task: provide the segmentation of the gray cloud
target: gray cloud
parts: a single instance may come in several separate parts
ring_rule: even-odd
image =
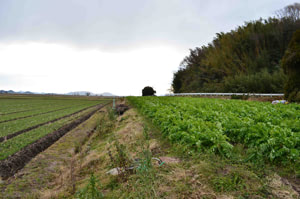
[[[44,0],[2,0],[0,3],[0,42],[40,41],[45,42],[64,43],[81,47],[88,47],[105,49],[110,50],[116,50],[146,45],[165,44],[177,46],[183,48],[192,48],[196,46],[204,45],[211,41],[216,32],[231,30],[246,21],[257,19],[261,17],[265,18],[271,15],[277,10],[295,1],[287,0],[209,0],[125,0]]]

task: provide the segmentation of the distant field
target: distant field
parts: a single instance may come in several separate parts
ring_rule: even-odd
[[[198,98],[170,97],[148,97],[144,98],[138,97],[128,97],[129,101],[137,107],[142,113],[153,121],[162,131],[163,135],[174,143],[178,143],[186,149],[191,148],[201,151],[208,151],[222,155],[230,158],[234,152],[234,146],[242,145],[247,155],[247,160],[263,160],[274,163],[300,163],[300,104],[291,104],[285,105],[281,104],[273,105],[270,103],[236,100],[229,100]]]
[[[25,147],[31,144],[50,133],[93,111],[99,107],[97,105],[109,103],[111,99],[96,97],[83,97],[65,96],[19,95],[0,95],[0,160],[4,160],[10,156],[21,150]]]

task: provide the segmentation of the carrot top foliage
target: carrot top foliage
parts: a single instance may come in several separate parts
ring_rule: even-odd
[[[247,152],[247,160],[272,162],[278,164],[293,163],[300,164],[300,106],[296,104],[282,105],[274,105],[266,103],[247,101],[239,101],[215,99],[197,98],[167,97],[149,97],[145,98],[139,97],[129,97],[128,100],[135,106],[156,125],[160,128],[164,136],[174,143],[177,143],[187,149],[192,148],[199,151],[205,152],[209,151],[230,158],[233,152],[233,147],[237,144],[242,144]]]

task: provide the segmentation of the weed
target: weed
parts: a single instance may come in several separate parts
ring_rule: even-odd
[[[74,154],[75,153],[76,154],[80,152],[82,148],[82,146],[80,142],[75,142]]]
[[[130,170],[126,169],[128,168],[132,165],[132,161],[129,158],[127,154],[127,150],[125,145],[121,144],[114,136],[113,140],[114,139],[113,143],[114,151],[116,153],[112,153],[112,147],[109,147],[108,150],[108,154],[110,158],[111,162],[111,167],[113,168],[122,169],[122,172],[119,171],[118,179],[122,182],[127,181],[130,173]]]
[[[129,117],[130,116],[124,116],[126,117],[122,117],[120,120],[120,122],[127,120]]]
[[[108,117],[110,121],[115,121],[117,117],[117,115],[116,115],[114,110],[110,107],[107,108]]]
[[[70,179],[72,187],[72,194],[76,193],[75,192],[76,187],[74,186],[76,186],[75,183],[76,181],[74,173],[75,161],[72,157],[70,164]]]
[[[97,199],[104,198],[103,194],[99,191],[100,184],[97,179],[94,175],[93,172],[90,177],[89,182],[86,187],[77,192],[76,197],[76,198],[81,199]]]
[[[156,188],[156,182],[157,178],[155,169],[153,168],[152,161],[152,154],[149,148],[149,140],[148,127],[144,125],[144,132],[143,130],[144,139],[142,139],[139,143],[140,146],[142,150],[139,154],[139,164],[136,169],[136,175],[131,179],[130,183],[132,187],[134,187],[135,191],[134,192],[130,192],[129,197],[130,198],[157,198]]]
[[[218,177],[212,180],[214,190],[218,192],[222,192],[235,191],[241,190],[245,188],[246,188],[246,184],[244,183],[243,179],[240,175],[236,173],[232,173],[232,174],[226,176]]]
[[[119,188],[119,186],[118,179],[114,177],[112,177],[109,182],[109,183],[104,187],[109,189],[112,190]]]

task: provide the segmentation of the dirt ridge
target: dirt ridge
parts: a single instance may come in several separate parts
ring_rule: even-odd
[[[103,105],[98,105],[98,108],[85,115],[78,119],[72,122],[45,136],[31,144],[27,146],[18,152],[13,155],[9,156],[7,159],[0,161],[0,177],[2,177],[2,179],[6,179],[11,176],[12,176],[18,171],[24,167],[28,162],[38,154],[46,149],[68,132],[76,127],[80,124],[88,119],[100,109],[111,103],[108,103]]]

